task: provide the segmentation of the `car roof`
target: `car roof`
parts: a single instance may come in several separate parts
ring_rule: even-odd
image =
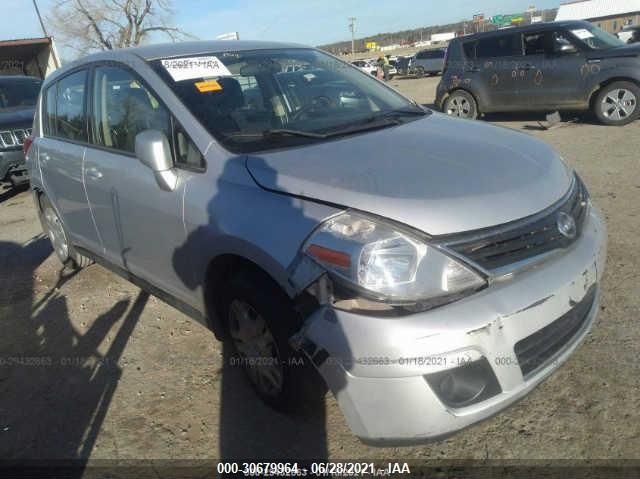
[[[566,28],[592,26],[594,25],[586,21],[576,20],[568,20],[566,21],[552,22],[534,23],[529,25],[518,27],[514,27],[488,32],[473,34],[455,38],[450,41],[458,41],[465,42],[474,41],[485,38],[490,38],[509,34],[530,32],[535,31],[547,30],[555,28]]]
[[[32,80],[43,81],[39,78],[34,76],[18,75],[0,75],[0,82],[7,81],[5,80],[12,81],[16,81],[29,80],[34,81]]]
[[[150,61],[165,58],[170,58],[236,51],[244,51],[291,48],[314,48],[310,46],[293,43],[240,40],[220,40],[218,41],[193,41],[173,43],[161,43],[127,48],[102,51],[78,59],[49,75],[45,82],[49,83],[70,70],[90,62],[105,61],[121,61],[126,58],[137,57],[143,60]]]

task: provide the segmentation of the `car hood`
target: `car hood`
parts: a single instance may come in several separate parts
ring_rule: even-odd
[[[433,235],[439,235],[478,229],[502,224],[534,214],[550,206],[565,194],[571,182],[571,174],[554,149],[530,136],[484,123],[457,119],[435,113],[422,119],[369,133],[301,147],[247,156],[247,168],[259,186],[274,191],[349,207],[393,219]]]
[[[589,59],[604,58],[627,57],[630,56],[640,56],[640,43],[635,43],[622,46],[611,48],[604,50],[589,52],[588,57]]]
[[[13,108],[0,110],[0,128],[18,128],[31,127],[35,112],[35,107],[31,106],[26,108]]]

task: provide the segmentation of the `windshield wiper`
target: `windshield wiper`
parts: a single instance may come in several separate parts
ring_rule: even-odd
[[[409,109],[399,109],[389,110],[383,111],[375,115],[371,116],[368,120],[372,121],[376,120],[380,118],[397,118],[405,116],[423,116],[427,115],[427,111],[421,108],[413,108]]]
[[[345,135],[365,131],[385,128],[387,127],[400,125],[402,122],[395,118],[378,116],[367,118],[363,121],[356,124],[348,125],[341,129],[332,131],[326,134],[326,137],[332,137]]]
[[[323,139],[327,138],[327,134],[316,133],[307,131],[291,129],[269,129],[262,132],[263,137],[268,138],[268,137],[283,136],[295,136],[311,138],[319,139]]]
[[[225,135],[229,138],[236,139],[269,139],[293,136],[317,139],[323,139],[327,138],[327,135],[318,133],[292,129],[268,129],[260,132],[235,132]]]
[[[327,133],[327,137],[339,136],[364,131],[384,128],[399,125],[403,123],[399,118],[409,116],[426,116],[428,112],[421,109],[404,109],[388,110],[365,118],[359,121],[354,124],[348,125],[343,128]]]

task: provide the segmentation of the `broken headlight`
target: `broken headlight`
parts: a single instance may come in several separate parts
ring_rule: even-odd
[[[303,246],[303,251],[330,272],[335,280],[364,298],[394,305],[405,306],[412,310],[421,310],[455,300],[486,285],[485,279],[470,267],[444,253],[435,246],[431,245],[418,235],[390,222],[353,212],[346,212],[330,219],[320,225]]]

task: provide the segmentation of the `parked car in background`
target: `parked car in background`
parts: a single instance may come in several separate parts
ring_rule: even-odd
[[[640,25],[628,25],[624,27],[623,26],[623,30],[617,34],[618,38],[625,43],[629,44],[636,43],[640,42]]]
[[[40,91],[42,82],[39,78],[24,76],[0,76],[0,181],[8,181],[15,185],[28,181],[28,177],[23,150],[23,145],[31,134],[36,102]]]
[[[626,45],[616,37],[585,21],[565,21],[527,26],[457,38],[450,43],[443,77],[437,88],[436,106],[449,115],[474,119],[485,112],[526,111],[591,110],[601,123],[609,125],[626,125],[640,116],[640,45]]]
[[[235,351],[231,360],[244,367],[255,392],[269,405],[282,411],[324,400],[325,384],[333,391],[352,431],[366,442],[394,444],[439,439],[494,414],[521,399],[562,364],[585,338],[596,318],[606,251],[605,224],[581,180],[548,145],[526,134],[433,113],[389,87],[317,49],[267,42],[219,41],[154,45],[96,53],[51,75],[45,81],[34,124],[34,142],[27,151],[35,206],[60,262],[78,267],[96,260],[207,325]],[[301,69],[285,71],[293,63]]]
[[[412,58],[410,67],[414,74],[420,76],[436,74],[440,74],[444,68],[444,62],[446,51],[446,49],[429,49],[427,50],[423,50],[415,54]]]
[[[361,70],[365,72],[375,76],[377,71],[377,65],[368,61],[364,60],[355,60],[357,61],[352,61],[351,64],[355,66]]]

